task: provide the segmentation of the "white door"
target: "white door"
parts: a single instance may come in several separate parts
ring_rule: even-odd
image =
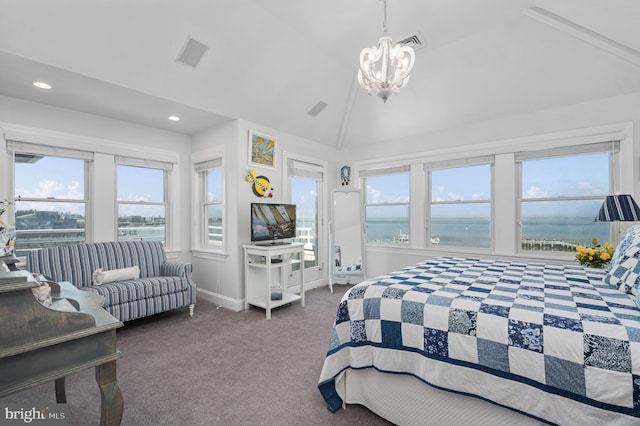
[[[323,253],[324,242],[321,238],[324,234],[321,203],[322,197],[322,180],[317,177],[295,176],[290,176],[290,202],[296,205],[296,219],[297,237],[296,242],[304,243],[304,271],[305,282],[322,279]],[[292,271],[293,275],[299,270],[296,265]]]

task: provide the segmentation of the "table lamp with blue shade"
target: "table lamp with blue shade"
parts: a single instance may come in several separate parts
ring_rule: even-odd
[[[594,222],[618,222],[640,221],[640,208],[630,194],[618,194],[616,195],[610,195],[606,197],[597,215],[594,220]],[[616,245],[620,239],[620,224],[617,223],[618,231]]]

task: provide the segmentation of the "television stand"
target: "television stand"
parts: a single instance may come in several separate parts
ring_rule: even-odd
[[[298,301],[305,307],[304,272],[304,243],[286,243],[273,245],[244,245],[245,290],[244,301],[245,311],[251,305],[266,309],[266,319],[271,319],[271,309]],[[291,288],[294,284],[288,286],[286,280],[290,275],[292,264],[300,264],[300,276],[299,280],[300,290],[298,294],[294,293]]]

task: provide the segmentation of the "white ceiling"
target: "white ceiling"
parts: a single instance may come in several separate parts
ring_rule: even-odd
[[[388,0],[388,31],[395,41],[418,33],[427,45],[416,52],[416,64],[408,85],[385,104],[359,87],[355,79],[360,49],[374,45],[382,32],[382,1],[376,0],[113,0],[100,2],[81,0],[0,0],[0,94],[185,133],[189,135],[232,118],[240,118],[338,148],[425,134],[467,124],[640,91],[640,0]],[[189,36],[209,46],[197,69],[175,61]],[[319,101],[329,104],[316,118],[309,116],[307,112]],[[31,86],[34,80],[48,81],[54,89],[44,92]],[[166,120],[171,113],[182,117],[178,124]]]

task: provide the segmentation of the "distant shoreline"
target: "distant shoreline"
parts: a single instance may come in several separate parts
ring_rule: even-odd
[[[546,217],[544,218],[523,218],[523,223],[519,227],[521,238],[520,250],[533,251],[547,251],[570,252],[575,251],[577,246],[590,245],[593,238],[603,242],[608,241],[612,238],[610,232],[610,224],[602,222],[594,222],[592,217]],[[500,232],[492,229],[492,225],[488,218],[434,218],[429,225],[428,234],[432,239],[438,239],[441,246],[489,247],[491,243],[492,233]],[[376,218],[367,222],[367,241],[371,242],[394,243],[408,243],[410,236],[408,219],[382,219]]]

